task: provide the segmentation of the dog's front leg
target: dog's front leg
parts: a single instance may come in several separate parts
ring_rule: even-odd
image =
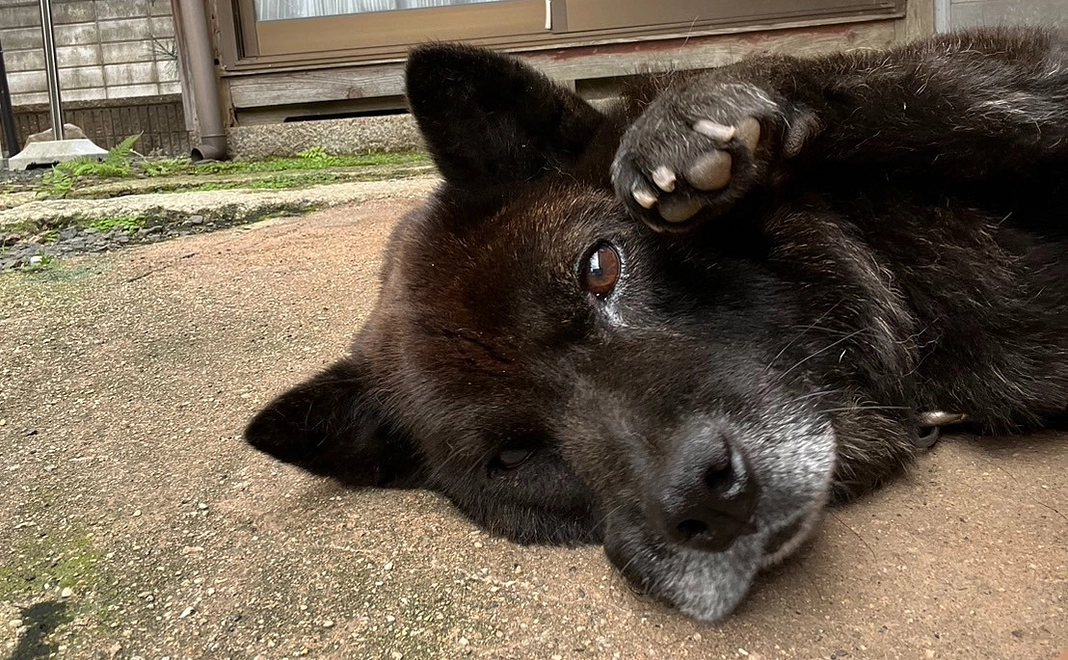
[[[1036,31],[1004,31],[942,36],[887,52],[863,51],[809,59],[785,57],[757,58],[707,72],[677,76],[624,134],[611,170],[616,193],[635,215],[657,230],[682,231],[703,220],[722,217],[751,191],[798,177],[832,176],[909,177],[926,185],[970,183],[995,191],[1007,177],[1017,182],[1056,180],[1068,170],[1068,45],[1062,38]]]

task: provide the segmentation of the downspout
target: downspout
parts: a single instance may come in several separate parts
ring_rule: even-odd
[[[205,0],[177,0],[172,3],[180,41],[193,98],[200,143],[191,150],[191,159],[195,162],[203,160],[225,160],[227,156],[227,138],[222,119],[222,110],[216,75],[214,54],[205,7]]]

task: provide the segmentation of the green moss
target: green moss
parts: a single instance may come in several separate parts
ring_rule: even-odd
[[[132,148],[139,138],[139,134],[127,138],[113,148],[104,159],[81,158],[59,164],[44,175],[34,189],[37,195],[56,198],[67,197],[78,189],[86,179],[111,179],[131,177],[162,177],[180,175],[203,175],[282,172],[296,170],[317,170],[347,168],[396,166],[430,163],[428,155],[420,153],[396,153],[374,152],[353,156],[330,155],[324,148],[317,146],[304,150],[294,157],[265,159],[257,161],[193,162],[187,158],[150,161],[141,157]]]
[[[70,588],[75,594],[107,586],[108,580],[99,569],[100,555],[89,537],[81,534],[59,539],[51,534],[44,534],[22,543],[18,543],[14,549],[14,560],[0,568],[0,600],[15,601],[39,594],[46,584],[51,591],[59,593],[65,588]]]
[[[339,175],[327,172],[319,173],[297,174],[282,174],[255,180],[239,185],[251,189],[280,189],[297,188],[334,183],[340,179]]]
[[[256,161],[232,161],[190,164],[185,171],[171,171],[170,174],[181,173],[206,174],[233,173],[275,172],[297,170],[317,170],[333,168],[377,167],[421,164],[430,164],[427,154],[407,152],[393,153],[376,152],[352,156],[330,156],[320,148],[313,148],[302,152],[297,157],[285,158],[273,158]]]
[[[194,163],[187,158],[146,162],[140,165],[141,173],[149,177],[184,175],[236,174],[281,172],[297,170],[314,170],[369,167],[388,167],[408,165],[429,165],[431,161],[426,154],[410,152],[391,153],[375,152],[352,156],[340,156],[330,155],[319,146],[301,152],[295,157],[279,157],[253,161],[227,161]]]
[[[107,566],[108,562],[93,536],[81,530],[73,529],[65,532],[29,533],[16,537],[14,545],[0,568],[0,601],[12,603],[35,603],[21,609],[23,621],[42,636],[36,643],[43,647],[48,645],[48,638],[59,626],[81,616],[90,620],[102,630],[108,629],[115,619],[113,604],[119,601],[119,579]],[[64,589],[70,590],[65,598]]]
[[[146,219],[144,216],[134,215],[127,215],[123,216],[107,217],[94,220],[86,226],[99,231],[109,231],[115,229],[119,229],[129,233],[141,228],[145,225]]]

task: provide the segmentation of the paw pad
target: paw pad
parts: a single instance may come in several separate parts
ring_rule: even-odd
[[[729,153],[720,150],[716,150],[699,156],[686,172],[686,179],[695,189],[706,192],[723,189],[730,183],[732,159]]]
[[[711,141],[711,149],[703,148],[695,154],[685,153],[675,155],[673,165],[661,163],[648,172],[631,172],[630,196],[641,208],[652,212],[654,208],[664,222],[675,224],[686,222],[710,203],[707,193],[715,193],[728,188],[732,181],[732,171],[739,155],[751,160],[760,140],[761,124],[755,117],[747,117],[732,126],[707,119],[698,120],[691,127],[693,132]]]

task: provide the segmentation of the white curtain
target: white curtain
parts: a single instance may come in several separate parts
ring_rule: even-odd
[[[503,0],[255,0],[257,20],[264,21],[293,19],[386,11],[472,4],[487,2],[497,2]]]

